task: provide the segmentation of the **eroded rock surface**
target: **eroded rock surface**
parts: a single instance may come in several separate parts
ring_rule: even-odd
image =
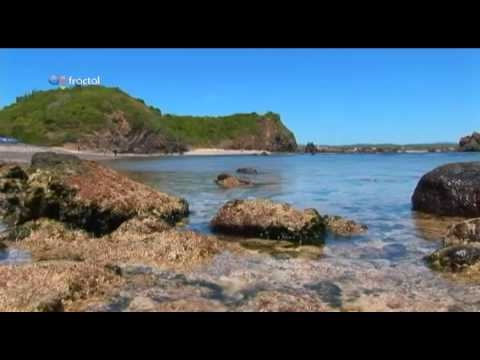
[[[325,230],[325,223],[319,213],[314,209],[299,210],[286,203],[278,203],[265,199],[257,199],[253,200],[235,200],[227,202],[217,213],[210,223],[212,230],[219,233],[271,239],[299,241],[303,242],[321,242],[323,238]]]
[[[113,231],[125,221],[138,216],[148,216],[165,221],[171,225],[188,215],[189,209],[186,200],[159,192],[146,185],[137,182],[111,169],[92,161],[83,161],[71,155],[62,155],[51,153],[41,153],[33,155],[32,166],[24,171],[16,167],[11,167],[0,174],[0,183],[3,196],[0,200],[0,205],[7,220],[12,224],[20,224],[43,217],[54,219],[71,224],[99,236]]]

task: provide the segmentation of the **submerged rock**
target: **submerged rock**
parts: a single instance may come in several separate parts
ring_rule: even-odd
[[[463,163],[454,163],[441,166],[424,175],[419,182],[412,197],[413,210],[416,210],[440,215],[476,217],[480,216],[480,162],[467,162]]]
[[[306,284],[305,287],[306,288],[315,292],[316,292],[319,297],[326,303],[333,307],[338,308],[342,306],[342,289],[338,285],[331,281],[320,281],[316,283]]]
[[[31,169],[27,169],[28,179],[14,179],[20,182],[15,191],[11,192],[0,204],[6,218],[11,224],[20,224],[43,217],[54,219],[71,224],[99,236],[111,232],[125,221],[137,216],[148,216],[165,221],[171,226],[189,214],[188,203],[183,199],[159,192],[145,185],[132,180],[125,176],[111,169],[92,161],[83,161],[71,155],[64,155],[45,153],[40,153],[33,156]],[[8,172],[0,180],[8,178]],[[22,177],[19,172],[17,177]]]
[[[474,245],[458,245],[450,246],[437,250],[426,258],[427,261],[432,268],[443,271],[461,271],[480,262],[480,244],[476,244]]]
[[[326,225],[327,229],[336,235],[342,236],[346,236],[357,235],[364,233],[368,230],[368,227],[365,225],[357,223],[355,221],[338,216],[333,216],[327,215],[323,217],[323,218]]]
[[[254,184],[250,181],[245,179],[238,178],[229,174],[223,173],[219,175],[218,175],[216,181],[215,179],[216,184],[225,188],[232,188],[242,186],[250,186]]]
[[[429,265],[436,270],[457,272],[468,269],[478,273],[480,269],[480,218],[461,221],[450,226],[446,234],[443,239],[443,247],[430,255],[426,259]]]
[[[244,168],[240,168],[236,170],[237,173],[246,174],[258,174],[258,171],[254,168],[250,167],[246,167]]]
[[[397,259],[402,257],[406,255],[407,253],[407,249],[404,245],[400,244],[392,243],[394,244],[387,244],[382,247],[382,255],[386,257],[391,259],[393,258]]]
[[[480,217],[460,222],[451,226],[448,231],[444,239],[444,246],[458,245],[462,245],[472,243],[480,243]]]
[[[258,199],[254,200],[235,200],[227,202],[217,213],[210,223],[212,230],[219,233],[271,239],[286,240],[305,242],[315,242],[322,241],[324,236],[325,228],[324,220],[315,209],[298,210],[285,203],[276,203],[266,199]]]

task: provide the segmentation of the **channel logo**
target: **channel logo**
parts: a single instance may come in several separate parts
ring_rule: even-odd
[[[100,85],[100,76],[92,78],[88,77],[84,78],[79,78],[70,76],[60,75],[49,75],[48,82],[52,85],[59,86],[59,88],[64,89],[68,86],[66,85],[75,86]]]
[[[48,78],[48,82],[52,85],[56,85],[60,87],[61,89],[65,89],[66,88],[67,78],[65,75],[52,75]]]

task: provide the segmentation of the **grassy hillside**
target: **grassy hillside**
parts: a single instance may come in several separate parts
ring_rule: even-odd
[[[76,142],[82,135],[96,131],[106,126],[106,119],[105,115],[114,111],[123,111],[128,116],[128,120],[133,128],[147,128],[157,131],[161,129],[160,112],[153,109],[146,107],[144,103],[129,96],[118,88],[92,87],[85,88],[78,87],[65,90],[55,90],[36,92],[17,98],[16,102],[0,110],[0,134],[11,136],[28,143],[42,145],[58,145],[68,142]]]
[[[193,144],[198,147],[210,147],[218,145],[222,142],[225,143],[229,141],[233,142],[237,139],[242,139],[249,136],[258,136],[259,130],[258,120],[262,117],[256,113],[242,113],[219,117],[208,117],[186,116],[171,115],[167,114],[162,117],[163,124],[166,128],[169,134],[176,138],[181,139],[189,144]],[[278,114],[268,113],[264,115],[273,121],[272,123],[278,125],[278,131],[285,136],[293,136],[293,134],[281,124]]]
[[[261,115],[255,113],[237,114],[220,117],[208,117],[180,116],[167,114],[163,115],[159,109],[145,104],[143,100],[134,98],[117,88],[109,88],[97,86],[35,92],[17,98],[16,102],[0,110],[0,135],[10,136],[27,143],[41,145],[61,145],[67,143],[81,143],[86,135],[105,133],[108,129],[113,131],[107,134],[115,138],[114,128],[117,124],[108,119],[111,114],[120,112],[129,124],[130,134],[121,134],[130,137],[137,136],[140,132],[152,134],[157,134],[162,142],[167,139],[183,143],[186,147],[240,147],[245,143],[247,147],[274,148],[270,150],[281,150],[284,145],[289,149],[297,146],[293,134],[282,124],[278,115],[273,113]],[[264,140],[268,140],[265,147],[262,147]]]

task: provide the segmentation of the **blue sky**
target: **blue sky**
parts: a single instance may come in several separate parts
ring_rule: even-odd
[[[0,54],[0,107],[13,102],[15,97],[33,89],[39,90],[54,88],[46,81],[51,74],[68,75],[83,77],[100,75],[103,86],[118,86],[130,94],[158,107],[165,113],[201,115],[220,115],[241,112],[278,112],[287,126],[294,132],[299,142],[312,141],[323,144],[377,143],[412,143],[446,141],[456,142],[459,137],[480,129],[480,50],[476,49],[1,49]]]

